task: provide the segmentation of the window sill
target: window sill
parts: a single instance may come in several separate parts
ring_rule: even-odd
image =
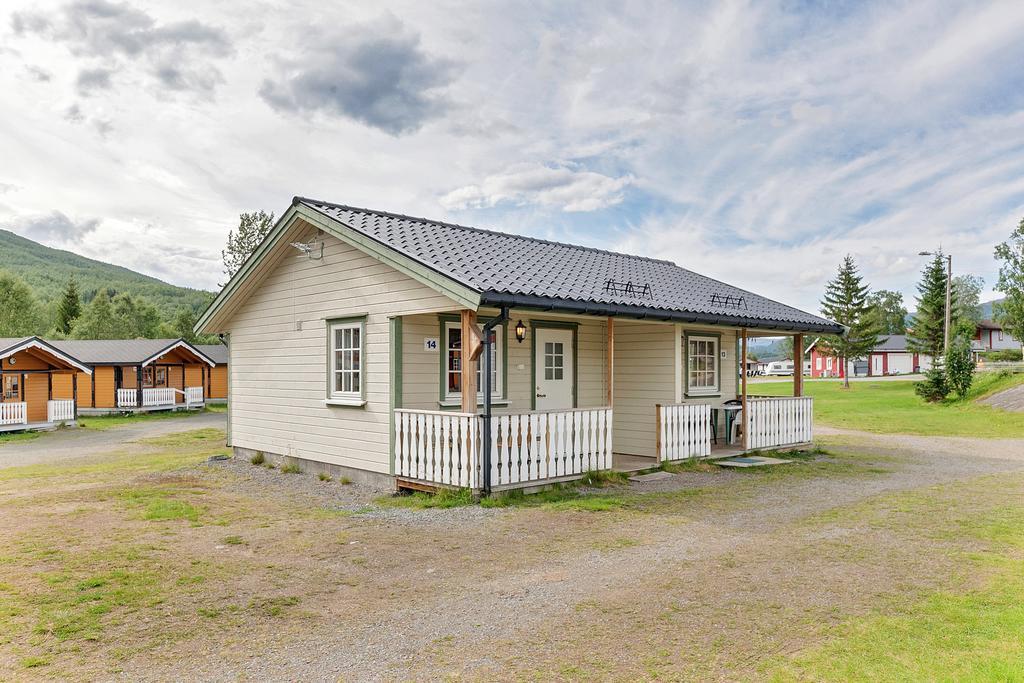
[[[448,408],[457,408],[461,407],[461,401],[443,400],[445,401],[438,401],[438,406],[443,409]],[[508,399],[502,398],[492,398],[491,403],[492,406],[507,406],[509,402]],[[477,403],[477,407],[483,407],[484,403],[482,399],[479,399]]]
[[[332,398],[328,399],[325,399],[323,403],[328,406],[353,407],[361,407],[365,406],[366,402],[364,399],[358,399],[354,398],[350,399]]]
[[[685,398],[720,398],[721,396],[720,391],[714,391],[712,392],[688,392],[685,394]]]

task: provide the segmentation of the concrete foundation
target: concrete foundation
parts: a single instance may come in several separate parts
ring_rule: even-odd
[[[234,446],[232,450],[235,457],[249,460],[259,452],[263,453],[265,461],[280,467],[285,464],[294,463],[299,465],[304,472],[314,474],[325,473],[336,479],[346,478],[355,483],[375,488],[384,491],[394,491],[396,486],[395,477],[391,475],[367,471],[355,468],[298,457],[287,456],[266,451]]]

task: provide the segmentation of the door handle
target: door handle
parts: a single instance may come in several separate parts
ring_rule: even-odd
[[[542,394],[538,393],[536,395],[537,398],[546,398],[546,394]]]

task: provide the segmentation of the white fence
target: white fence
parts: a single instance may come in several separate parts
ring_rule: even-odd
[[[6,425],[27,424],[27,404],[24,402],[8,403],[0,403],[0,425]]]
[[[475,489],[481,487],[478,455],[480,440],[480,429],[479,416],[474,414],[411,410],[395,410],[395,476],[420,480],[428,482]]]
[[[786,397],[784,398],[770,398],[748,399],[747,405],[748,411],[746,422],[748,437],[748,448],[752,450],[808,443],[813,440],[813,399],[809,397]]]
[[[178,390],[174,388],[144,388],[142,396],[142,407],[149,408],[155,407],[174,406],[176,402],[175,395]],[[117,406],[120,408],[129,408],[138,407],[138,397],[136,389],[117,389]]]
[[[612,467],[612,412],[610,408],[596,408],[492,415],[490,479],[492,488],[505,488],[542,482],[546,480],[579,476],[589,470],[606,470]],[[395,410],[395,476],[428,482],[476,489],[482,487],[482,417],[478,414],[412,410]]]
[[[612,408],[602,408],[546,411],[496,415],[492,417],[491,438],[491,485],[495,488],[556,478],[579,476],[588,471],[609,470],[612,466]]]
[[[74,400],[49,400],[47,406],[48,422],[62,422],[73,421],[75,418],[75,404]]]
[[[670,461],[709,456],[711,452],[711,439],[712,433],[710,404],[674,404],[672,405],[657,405],[657,434],[656,441],[659,460]]]
[[[204,402],[204,394],[203,387],[186,387],[184,394],[185,398],[186,406],[193,406],[202,405]]]

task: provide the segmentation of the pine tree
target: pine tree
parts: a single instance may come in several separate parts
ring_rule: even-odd
[[[822,304],[822,313],[828,318],[847,327],[849,331],[843,336],[824,336],[819,343],[825,351],[839,359],[840,367],[844,367],[848,359],[855,359],[865,356],[877,345],[880,329],[878,319],[871,314],[872,310],[868,302],[869,287],[864,284],[852,257],[847,255],[840,266],[836,277],[827,284]],[[849,372],[844,372],[844,387],[849,389]]]
[[[918,285],[917,309],[913,317],[911,328],[908,332],[908,345],[913,351],[931,356],[934,360],[944,355],[946,285],[947,281],[946,258],[940,249],[922,271],[922,278]],[[951,305],[952,310],[956,310],[955,300]]]
[[[61,299],[58,304],[57,311],[57,315],[56,328],[59,333],[66,336],[70,334],[75,322],[81,314],[82,309],[80,295],[78,289],[76,280],[72,276],[69,280]]]

